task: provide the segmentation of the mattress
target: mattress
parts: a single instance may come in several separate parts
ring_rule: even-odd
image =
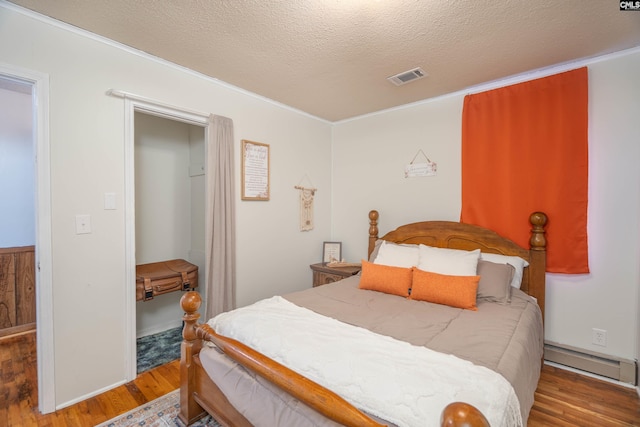
[[[464,310],[426,302],[410,300],[393,295],[358,289],[359,275],[344,280],[284,296],[290,302],[325,316],[418,346],[422,346],[447,354],[451,354],[497,372],[510,382],[519,401],[522,418],[526,422],[533,400],[540,373],[543,347],[543,334],[541,312],[534,300],[523,292],[513,288],[512,301],[507,305],[478,300],[478,311]],[[255,401],[271,409],[259,408],[254,416],[261,420],[269,413],[273,413],[272,425],[335,425],[320,416],[308,413],[313,411],[261,380],[256,381],[251,374],[236,366],[214,348],[205,348],[201,353],[202,364],[207,372],[235,406],[255,406]],[[283,416],[296,418],[281,420]]]

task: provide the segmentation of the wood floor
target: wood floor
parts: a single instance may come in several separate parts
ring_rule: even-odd
[[[92,427],[159,397],[179,387],[179,360],[140,374],[135,380],[104,393],[47,415],[39,414],[37,402],[37,374],[35,333],[27,333],[21,335],[0,340],[0,426],[15,427],[21,426],[68,427]]]
[[[35,332],[0,339],[0,426],[34,426],[91,427],[163,395],[179,387],[179,362],[175,361],[139,375],[136,380],[52,414],[40,415],[37,409],[37,371],[35,351]],[[640,426],[640,400],[635,390],[545,365],[541,377],[528,423],[528,427],[552,426],[603,427]]]

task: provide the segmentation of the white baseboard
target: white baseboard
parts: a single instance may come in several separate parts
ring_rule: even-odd
[[[637,363],[633,360],[615,357],[552,342],[545,342],[544,351],[544,359],[546,361],[573,368],[579,371],[594,374],[601,377],[609,378],[616,381],[634,386],[638,384]]]
[[[56,406],[55,409],[56,411],[75,404],[81,402],[90,398],[98,395],[115,388],[122,385],[128,381],[123,380],[115,383],[111,385],[97,390],[88,394],[86,394],[77,398],[63,403]]]
[[[551,366],[571,372],[585,376],[603,381],[623,387],[631,389],[635,389],[637,388],[633,385],[625,382],[621,382],[607,377],[602,376],[578,369],[574,368],[568,366],[545,360],[544,363],[546,365]]]

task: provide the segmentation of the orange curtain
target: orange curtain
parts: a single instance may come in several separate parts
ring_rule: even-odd
[[[462,204],[461,221],[484,226],[510,238],[523,247],[529,247],[528,215],[535,211],[543,211],[548,215],[547,236],[547,271],[561,273],[588,273],[587,220],[588,176],[588,74],[586,67],[559,74],[465,97],[462,124]]]

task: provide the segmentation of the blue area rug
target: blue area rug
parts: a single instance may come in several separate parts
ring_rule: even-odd
[[[137,373],[139,374],[158,366],[180,358],[180,347],[182,340],[182,327],[178,327],[159,333],[139,338],[136,340],[137,350]]]
[[[179,390],[174,390],[166,395],[138,407],[128,412],[96,426],[97,427],[125,427],[134,426],[157,427],[184,427],[184,425],[177,417],[179,410]],[[220,427],[220,424],[209,415],[204,418],[191,425],[191,427]]]

